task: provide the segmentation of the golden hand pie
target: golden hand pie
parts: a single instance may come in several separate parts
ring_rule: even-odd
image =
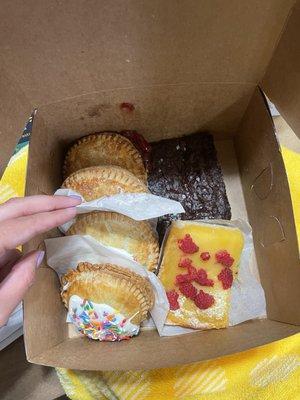
[[[82,169],[71,174],[63,183],[62,187],[64,188],[71,189],[81,194],[87,202],[99,198],[113,195],[121,193],[144,193],[148,192],[148,189],[142,181],[125,169],[114,166],[100,166],[96,167],[91,167]]]
[[[120,134],[108,132],[104,132],[102,133],[96,133],[83,137],[74,143],[67,152],[64,163],[63,170],[64,179],[66,178],[74,172],[87,167],[106,165],[112,165],[121,167],[129,171],[144,182],[147,182],[147,175],[141,155],[134,145],[126,138]]]
[[[94,264],[83,262],[78,264],[76,270],[71,270],[60,279],[63,287],[61,296],[64,303],[67,308],[69,307],[69,300],[74,295],[98,304],[103,304],[108,305],[122,314],[134,324],[140,324],[147,316],[149,310],[153,307],[154,301],[154,296],[152,287],[148,280],[130,270],[111,264]]]
[[[222,328],[228,326],[229,320],[229,312],[232,283],[237,276],[240,259],[244,244],[244,235],[238,228],[200,223],[193,221],[177,221],[172,223],[164,249],[163,257],[158,276],[165,288],[170,305],[170,310],[166,323],[170,325],[178,325],[198,329]]]
[[[158,241],[150,224],[144,221],[136,221],[121,214],[110,212],[94,212],[92,213],[78,215],[76,221],[68,231],[67,235],[89,235],[105,245],[125,250],[134,257],[136,261],[148,269],[152,271],[156,269],[158,263],[159,251]]]

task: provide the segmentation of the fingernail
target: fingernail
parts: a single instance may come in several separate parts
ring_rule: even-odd
[[[45,251],[39,251],[37,255],[36,266],[36,268],[39,268],[43,260],[45,253]]]
[[[82,201],[82,198],[80,196],[76,195],[71,195],[68,197],[74,198],[74,199]]]

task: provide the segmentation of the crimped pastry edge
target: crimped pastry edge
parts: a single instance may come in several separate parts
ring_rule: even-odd
[[[80,226],[85,227],[89,225],[93,225],[94,221],[98,219],[102,221],[116,221],[125,223],[130,224],[136,228],[134,222],[139,222],[139,230],[141,235],[148,239],[149,253],[153,256],[149,260],[147,264],[147,269],[154,272],[157,268],[159,256],[159,246],[157,238],[151,226],[148,222],[144,221],[135,221],[121,214],[116,213],[112,212],[100,212],[95,211],[87,214],[82,214],[78,216],[75,222],[66,233],[68,235],[73,235],[80,234],[76,229],[80,230]]]
[[[148,311],[153,307],[154,303],[154,295],[152,287],[149,281],[145,278],[139,275],[127,268],[120,267],[114,264],[105,263],[101,264],[94,264],[86,262],[80,262],[77,266],[77,268],[69,270],[66,274],[61,277],[61,286],[67,286],[67,289],[61,291],[61,297],[64,304],[67,309],[68,307],[68,301],[69,297],[67,293],[68,291],[68,286],[71,285],[78,275],[85,272],[96,271],[102,272],[110,275],[116,277],[116,279],[122,279],[126,280],[136,287],[143,296],[147,301],[146,308],[141,316],[142,320],[146,318]]]
[[[101,176],[101,179],[114,180],[124,185],[128,185],[128,193],[145,193],[149,193],[147,186],[138,178],[129,171],[121,167],[115,166],[105,165],[107,166],[97,166],[84,168],[77,171],[73,173],[67,178],[65,180],[62,185],[62,188],[67,188],[71,189],[74,187],[73,182],[79,182],[84,179],[93,178],[96,176]]]
[[[100,138],[104,140],[112,140],[116,141],[125,148],[128,153],[135,162],[137,171],[136,175],[139,179],[145,183],[147,183],[147,174],[141,154],[131,141],[124,136],[116,132],[97,132],[82,137],[75,141],[69,148],[66,153],[62,169],[63,175],[64,180],[73,173],[68,172],[69,169],[70,159],[75,151],[83,144],[90,143],[99,139]]]

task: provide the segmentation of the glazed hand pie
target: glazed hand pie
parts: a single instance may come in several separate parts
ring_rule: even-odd
[[[78,215],[76,222],[72,226],[67,233],[69,235],[89,235],[105,245],[125,250],[134,257],[136,261],[151,271],[155,270],[157,266],[159,254],[159,250],[158,241],[149,223],[144,221],[136,221],[120,214],[109,212],[95,212],[91,213]]]
[[[88,167],[106,165],[112,165],[121,167],[129,171],[144,182],[147,182],[147,175],[141,155],[134,145],[125,137],[116,133],[105,132],[103,133],[97,133],[86,136],[78,140],[68,151],[65,158],[63,169],[64,178],[81,169]]]
[[[148,190],[145,184],[130,172],[122,168],[114,166],[100,166],[96,167],[91,167],[82,169],[71,174],[63,183],[62,187],[64,188],[71,189],[81,194],[87,202],[99,198],[113,195],[121,193],[146,193]]]
[[[84,262],[85,263],[79,263],[76,270],[71,270],[61,278],[61,282],[63,287],[61,296],[64,303],[68,310],[68,315],[69,319],[78,329],[82,333],[93,339],[112,341],[126,339],[138,333],[140,323],[145,320],[154,303],[154,296],[152,287],[148,280],[130,270],[111,264],[92,264]]]
[[[222,328],[228,326],[229,320],[230,294],[233,281],[237,276],[239,263],[244,244],[244,237],[241,231],[237,228],[187,221],[177,221],[172,223],[165,245],[161,267],[158,275],[165,287],[170,305],[170,310],[167,318],[166,325],[180,325],[186,327],[198,329]]]

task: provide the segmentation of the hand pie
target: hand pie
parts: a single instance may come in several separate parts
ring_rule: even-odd
[[[68,315],[69,319],[76,325],[79,331],[93,339],[114,341],[128,338],[138,333],[140,323],[146,319],[149,310],[153,307],[154,301],[154,296],[152,287],[148,280],[135,273],[130,270],[111,264],[101,264],[79,263],[76,270],[71,270],[60,279],[63,287],[61,296],[65,305],[69,310]]]
[[[96,133],[83,137],[77,141],[71,146],[66,155],[63,168],[63,174],[65,179],[74,172],[87,167],[106,165],[112,165],[121,167],[129,171],[144,182],[147,182],[147,174],[143,162],[142,156],[134,145],[125,137],[116,133],[105,132],[101,133]]]
[[[242,232],[237,228],[187,221],[177,221],[172,223],[165,245],[161,267],[158,275],[165,287],[170,305],[170,310],[166,323],[170,325],[178,325],[198,329],[222,328],[228,326],[231,289],[232,283],[237,276],[239,263],[244,244],[244,237]]]
[[[152,271],[156,269],[158,263],[159,251],[158,241],[149,223],[144,221],[136,221],[121,214],[109,212],[95,212],[91,213],[78,215],[76,221],[66,234],[71,235],[89,235],[105,245],[125,250],[134,257],[136,261],[148,269]]]
[[[146,193],[148,190],[145,184],[130,172],[122,168],[114,166],[99,166],[97,167],[91,167],[82,169],[71,174],[63,183],[62,187],[74,190],[82,195],[86,201],[90,201],[99,198],[113,195],[121,193]]]

